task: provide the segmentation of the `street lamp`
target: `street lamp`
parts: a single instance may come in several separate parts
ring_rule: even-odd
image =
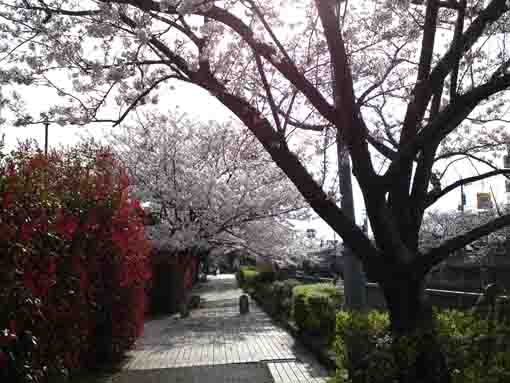
[[[41,117],[43,118],[43,123],[45,127],[45,135],[44,146],[45,156],[47,156],[48,152],[48,138],[49,122],[48,117],[45,113],[41,113]]]

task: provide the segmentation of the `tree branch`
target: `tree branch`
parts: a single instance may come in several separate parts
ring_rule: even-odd
[[[491,80],[485,84],[475,88],[461,96],[458,96],[456,102],[450,104],[435,118],[424,128],[420,131],[414,140],[401,150],[399,152],[397,157],[390,166],[384,177],[390,182],[392,178],[400,176],[399,171],[403,161],[412,160],[418,151],[424,149],[427,145],[431,145],[438,140],[440,141],[455,129],[476,107],[480,102],[497,93],[510,87],[510,73]]]
[[[451,75],[450,90],[450,97],[451,101],[455,101],[457,94],[457,86],[459,66],[461,57],[461,50],[460,41],[464,27],[464,21],[466,5],[466,0],[460,0],[460,7],[458,11],[457,20],[455,27],[453,40],[452,45],[452,50],[457,54],[454,58],[454,62]]]
[[[305,77],[292,62],[286,60],[280,61],[275,55],[276,51],[269,45],[263,42],[256,40],[251,29],[241,20],[227,11],[217,7],[213,7],[212,9],[206,12],[202,13],[197,12],[197,14],[201,14],[217,21],[227,26],[243,38],[244,41],[258,54],[269,62],[295,87],[304,95],[317,110],[321,114],[332,123],[335,123],[336,117],[336,113],[334,107],[328,103],[322,94]]]
[[[445,195],[459,187],[465,185],[488,178],[499,175],[505,175],[508,179],[510,176],[510,170],[506,169],[499,169],[474,176],[462,179],[455,182],[444,188],[438,192],[433,192],[428,194],[424,201],[424,206],[429,207]]]
[[[268,100],[277,129],[283,136],[283,132],[279,116],[278,115],[278,110],[273,97],[270,85],[265,74],[261,58],[255,51],[254,53],[257,69],[261,78]]]
[[[34,6],[25,4],[24,7],[25,9],[42,11],[47,13],[63,15],[67,16],[78,17],[98,15],[101,13],[101,10],[89,10],[75,11],[45,7]]]
[[[367,141],[381,154],[385,157],[391,160],[397,157],[397,153],[389,147],[384,144],[373,137],[369,134],[367,136]]]
[[[430,250],[425,254],[416,259],[415,268],[425,273],[429,271],[434,266],[447,259],[449,255],[484,236],[488,235],[495,231],[510,225],[510,214],[494,219],[487,223],[469,231],[466,233],[446,241],[439,246]]]
[[[267,119],[248,102],[240,97],[231,94],[211,75],[194,79],[196,84],[209,91],[241,120],[255,136],[263,146],[277,165],[294,184],[315,212],[322,218],[343,238],[346,243],[363,261],[368,273],[378,273],[382,260],[378,251],[371,242],[352,220],[346,216],[334,201],[330,200],[326,194],[313,178],[300,161],[296,155],[292,153],[286,145],[281,145],[280,138]]]
[[[427,107],[430,97],[427,93],[428,84],[424,81],[429,77],[431,67],[436,30],[438,11],[438,5],[436,0],[427,0],[427,4],[424,29],[418,71],[417,80],[412,93],[413,97],[408,106],[406,113],[400,138],[400,146],[404,145],[413,138],[418,130],[418,122],[422,119]]]
[[[333,71],[333,92],[335,99],[336,116],[333,121],[339,132],[342,140],[345,144],[353,161],[353,172],[361,185],[368,186],[372,177],[376,176],[372,163],[367,141],[368,132],[355,101],[353,86],[353,80],[345,46],[338,24],[338,19],[331,1],[327,0],[315,0],[321,22],[323,26]]]
[[[424,87],[424,96],[428,101],[433,93],[437,92],[438,87],[442,87],[444,79],[452,69],[455,64],[456,58],[459,54],[462,55],[468,51],[478,40],[481,37],[487,26],[496,21],[509,9],[505,0],[492,0],[485,9],[482,10],[477,18],[472,22],[468,28],[462,35],[458,42],[460,49],[452,46],[438,62],[425,82]]]
[[[279,40],[270,26],[265,19],[263,14],[260,10],[259,8],[253,0],[247,0],[250,4],[255,14],[257,15],[264,26],[264,27],[271,37],[278,48],[280,52],[288,62],[292,61],[290,57],[285,49]]]
[[[114,127],[120,124],[134,108],[135,108],[139,101],[149,94],[156,87],[163,82],[173,78],[176,79],[182,80],[184,79],[180,77],[175,75],[167,75],[157,80],[149,87],[137,96],[137,98],[133,101],[119,118],[114,124]]]
[[[373,91],[384,83],[387,78],[396,67],[404,61],[397,59],[398,55],[403,48],[407,44],[404,44],[398,47],[393,56],[392,61],[381,78],[364,91],[361,95],[357,100],[357,105],[360,106],[364,103],[367,96]]]

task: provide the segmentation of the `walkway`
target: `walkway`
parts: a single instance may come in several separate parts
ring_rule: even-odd
[[[240,316],[238,305],[239,297],[242,292],[237,286],[235,279],[232,275],[222,275],[215,277],[209,277],[209,281],[194,291],[205,301],[200,308],[192,311],[189,318],[167,317],[147,322],[144,329],[144,335],[129,354],[128,360],[122,371],[109,380],[113,383],[157,383],[170,382],[193,383],[203,382],[220,383],[309,383],[325,383],[327,379],[327,371],[285,331],[274,325],[269,317],[251,301],[249,314]]]

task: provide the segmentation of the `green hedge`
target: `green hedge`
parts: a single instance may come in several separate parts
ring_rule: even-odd
[[[298,281],[293,279],[282,281],[278,281],[273,283],[274,288],[272,301],[274,302],[275,311],[279,317],[286,320],[290,319],[292,315],[293,301],[293,289],[302,283]]]
[[[237,274],[237,279],[241,288],[246,289],[250,288],[254,288],[255,286],[256,279],[259,273],[255,268],[251,267],[241,267]]]
[[[263,307],[271,316],[286,320],[290,319],[292,311],[292,291],[294,287],[300,285],[299,281],[290,279],[292,280],[278,281],[272,283],[258,282],[254,291],[253,295]]]
[[[510,326],[496,323],[489,324],[485,319],[467,313],[452,310],[437,313],[438,338],[445,355],[452,378],[452,383],[466,383],[505,382],[510,381],[510,349],[508,345],[510,337]],[[358,378],[354,381],[377,383],[392,382],[396,378],[398,371],[392,339],[389,329],[389,319],[387,313],[372,311],[367,313],[338,312],[337,316],[335,348],[338,368],[334,379],[334,383],[347,382],[348,371]],[[413,356],[413,339],[407,339],[398,345],[400,366],[404,357],[409,363]]]
[[[439,335],[448,358],[450,367],[454,377],[453,383],[461,382],[472,383],[485,382],[510,382],[510,323],[493,322],[470,313],[453,310],[449,310],[438,313],[438,319]]]
[[[250,267],[242,267],[237,275],[240,286],[255,298],[268,314],[282,320],[294,320],[299,330],[304,333],[325,338],[329,341],[333,341],[335,326],[335,312],[341,307],[343,300],[342,292],[335,285],[323,283],[304,285],[296,280],[274,281],[275,273],[269,270],[260,270]]]
[[[266,285],[275,281],[276,277],[275,272],[269,269],[259,268],[254,267],[250,266],[242,266],[239,270],[236,276],[239,283],[240,287],[246,290],[258,290]]]
[[[335,328],[335,311],[340,308],[343,301],[343,296],[340,290],[335,286],[331,284],[320,283],[318,284],[301,285],[293,288],[293,317],[296,324],[300,330],[308,334],[321,336],[330,339],[333,337]]]

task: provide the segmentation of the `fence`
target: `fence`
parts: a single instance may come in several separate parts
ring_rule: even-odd
[[[441,309],[454,309],[465,310],[473,307],[482,294],[480,293],[461,291],[437,289],[427,289],[425,290],[432,305]],[[385,299],[381,290],[377,283],[366,283],[367,293],[367,304],[370,308],[382,310],[386,310],[386,306]],[[320,283],[318,282],[328,283],[333,282],[333,279],[327,278],[322,278],[297,272],[292,277],[304,283]]]
[[[477,301],[481,295],[480,293],[446,290],[432,289],[427,289],[425,290],[432,305],[442,309],[458,309],[463,310],[471,308]],[[385,310],[386,309],[385,300],[381,290],[377,283],[367,283],[367,303],[370,308]]]

